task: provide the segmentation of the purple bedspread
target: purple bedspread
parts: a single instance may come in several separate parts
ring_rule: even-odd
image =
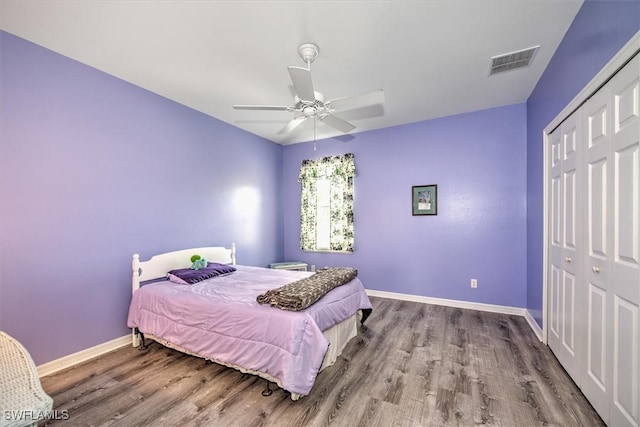
[[[181,285],[164,281],[144,286],[134,293],[129,311],[128,326],[170,342],[202,356],[269,374],[279,379],[284,389],[303,395],[309,395],[329,344],[321,332],[353,315],[357,310],[373,308],[358,278],[331,291],[315,304],[300,312],[292,312],[257,303],[256,297],[262,293],[308,276],[312,273],[243,266],[237,266],[237,271],[227,276],[217,277],[192,285]]]

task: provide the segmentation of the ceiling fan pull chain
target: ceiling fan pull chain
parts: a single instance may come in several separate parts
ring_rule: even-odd
[[[317,115],[314,115],[314,132],[313,136],[314,142],[313,147],[315,152],[316,150],[316,127],[317,121],[316,123],[317,117]]]

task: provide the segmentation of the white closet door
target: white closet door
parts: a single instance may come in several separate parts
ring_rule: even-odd
[[[640,377],[638,352],[639,330],[638,311],[640,296],[639,220],[640,178],[639,148],[640,126],[640,60],[636,58],[588,101],[582,109],[585,144],[584,154],[586,218],[585,239],[585,261],[583,268],[584,285],[577,286],[586,292],[586,347],[582,362],[585,370],[574,379],[605,422],[617,426],[638,426],[638,386]]]
[[[549,258],[550,270],[548,296],[548,344],[556,354],[561,348],[561,326],[562,312],[561,287],[563,267],[562,256],[562,188],[561,135],[561,131],[559,128],[549,135],[550,141],[549,152],[550,176],[549,202],[550,216]]]
[[[550,222],[548,295],[548,343],[555,355],[607,424],[614,426],[640,426],[640,121],[640,55],[632,60],[557,129],[550,136],[549,216]]]
[[[585,280],[583,286],[587,302],[585,306],[586,324],[586,349],[583,362],[586,371],[581,384],[582,391],[605,422],[609,417],[609,395],[612,382],[611,351],[613,343],[612,335],[608,330],[611,324],[610,314],[612,310],[611,288],[608,265],[611,261],[612,247],[612,210],[609,202],[612,189],[612,168],[611,151],[612,115],[610,90],[602,89],[583,106],[583,125],[586,130],[585,138],[586,206],[586,230],[585,237],[586,261],[584,267]]]
[[[582,361],[580,357],[583,353],[578,347],[581,343],[581,323],[577,317],[582,312],[579,289],[580,256],[578,252],[581,226],[581,220],[578,214],[579,202],[579,187],[580,179],[578,175],[580,130],[579,123],[579,114],[573,114],[552,135],[550,152],[551,156],[551,239],[550,324],[549,345],[560,362],[577,383],[581,371]]]
[[[610,196],[612,239],[612,251],[608,265],[600,268],[600,274],[604,273],[608,274],[612,304],[612,309],[608,316],[612,325],[609,330],[612,335],[611,362],[613,370],[611,401],[610,425],[621,426],[640,426],[640,397],[639,393],[640,373],[639,343],[640,339],[639,309],[640,305],[640,150],[640,58],[637,57],[609,82],[612,98],[613,123],[610,159],[612,166],[612,181],[610,187]],[[610,270],[603,273],[603,268]]]

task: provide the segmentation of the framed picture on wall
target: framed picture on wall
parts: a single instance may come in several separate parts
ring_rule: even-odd
[[[412,186],[412,215],[437,215],[437,185],[421,185],[421,186]]]

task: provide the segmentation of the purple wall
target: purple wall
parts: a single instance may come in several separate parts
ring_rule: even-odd
[[[527,102],[527,308],[538,324],[542,326],[543,258],[543,152],[542,137],[544,129],[640,28],[640,1],[595,1],[587,0],[583,5],[552,59]]]
[[[286,260],[300,260],[317,266],[346,265],[357,267],[366,288],[415,295],[521,307],[526,307],[526,268],[525,216],[526,174],[525,169],[526,105],[514,105],[391,128],[355,134],[353,140],[346,143],[336,139],[318,141],[315,153],[311,142],[284,147],[283,189],[284,205],[284,254]],[[296,182],[301,161],[349,152],[355,153],[357,173],[355,184],[355,251],[352,255],[302,252],[299,248],[300,183]],[[438,184],[438,216],[411,216],[411,186]],[[470,278],[479,279],[478,289],[470,289]]]
[[[131,255],[138,251],[144,260],[154,253],[203,245],[238,245],[238,262],[250,265],[265,265],[282,257],[282,147],[16,37],[0,31],[1,72],[0,77],[0,328],[19,339],[28,349],[38,365],[127,334],[126,319],[130,297]]]

